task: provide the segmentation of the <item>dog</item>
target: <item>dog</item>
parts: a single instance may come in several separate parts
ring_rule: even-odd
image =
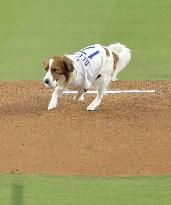
[[[50,57],[46,60],[43,63],[46,73],[44,80],[46,87],[54,89],[48,108],[50,110],[56,108],[58,104],[58,98],[62,96],[63,91],[74,87],[78,92],[74,99],[80,101],[84,100],[84,93],[93,88],[97,89],[97,96],[93,101],[87,108],[88,111],[92,111],[96,109],[100,104],[103,97],[110,82],[117,80],[117,76],[119,72],[125,68],[129,62],[131,58],[131,50],[124,45],[119,43],[115,43],[108,46],[104,46],[99,44],[94,44],[84,48],[77,52],[71,55],[55,56]]]

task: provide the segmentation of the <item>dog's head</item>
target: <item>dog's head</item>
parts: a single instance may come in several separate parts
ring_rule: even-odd
[[[50,57],[45,61],[43,63],[44,67],[46,71],[46,74],[44,78],[45,85],[48,87],[52,87],[53,88],[57,86],[57,83],[62,83],[62,84],[68,81],[69,77],[70,77],[70,73],[73,72],[74,69],[73,64],[71,59],[70,59],[66,56],[53,56],[55,57]]]

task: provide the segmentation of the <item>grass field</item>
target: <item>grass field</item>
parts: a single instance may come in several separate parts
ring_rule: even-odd
[[[42,67],[42,62],[46,57],[56,54],[71,53],[89,44],[96,43],[100,43],[107,45],[115,41],[124,43],[132,49],[132,60],[127,69],[121,73],[120,79],[171,79],[171,60],[170,56],[171,28],[170,24],[171,14],[171,0],[158,1],[154,0],[125,0],[121,1],[117,0],[64,0],[35,0],[26,1],[20,0],[7,0],[0,2],[0,80],[7,80],[34,79],[42,79],[44,74]],[[0,174],[0,205],[48,205],[62,204],[69,205],[97,205],[169,205],[171,202],[171,176],[155,177],[62,177],[46,175],[30,175]]]
[[[64,1],[60,0],[35,0],[26,1],[20,0],[7,0],[0,3],[0,70],[0,79],[42,79],[44,74],[42,68],[42,61],[50,55],[68,53],[76,51],[81,48],[93,43],[101,43],[107,45],[116,41],[124,43],[132,49],[132,61],[126,70],[120,75],[120,79],[171,79],[171,60],[170,56],[171,52],[169,44],[171,40],[171,29],[170,25],[171,11],[171,0],[158,1],[154,0],[126,0],[122,1],[114,0],[73,0],[75,1],[67,0]]]
[[[33,175],[29,176],[25,175],[19,175],[13,174],[9,175],[5,174],[6,175],[0,175],[0,201],[2,205],[38,205],[36,204],[44,205],[48,204],[49,205],[63,204],[76,205],[114,205],[112,204],[123,205],[169,205],[171,200],[171,177],[166,177],[162,176],[158,177],[57,177],[49,175],[38,175],[40,176]]]

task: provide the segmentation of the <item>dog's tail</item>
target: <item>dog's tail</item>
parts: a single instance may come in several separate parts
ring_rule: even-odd
[[[126,67],[129,62],[131,58],[131,50],[124,45],[123,45],[119,43],[114,43],[116,44],[112,44],[107,47],[109,49],[114,53],[118,55],[119,59],[116,65],[116,68],[113,74],[112,79],[113,81],[117,80],[117,74]]]

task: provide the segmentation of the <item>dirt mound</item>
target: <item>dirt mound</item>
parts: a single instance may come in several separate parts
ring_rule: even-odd
[[[87,94],[84,104],[72,101],[73,95],[66,95],[60,100],[58,109],[51,111],[46,110],[50,99],[51,92],[45,88],[40,81],[0,81],[0,125],[1,129],[0,134],[0,172],[8,172],[55,173],[61,175],[146,175],[171,174],[171,81],[120,81],[112,83],[110,89],[156,89],[157,93],[135,94],[109,94],[105,96],[101,105],[95,112],[89,112],[85,111],[86,106],[90,103],[94,95]]]

